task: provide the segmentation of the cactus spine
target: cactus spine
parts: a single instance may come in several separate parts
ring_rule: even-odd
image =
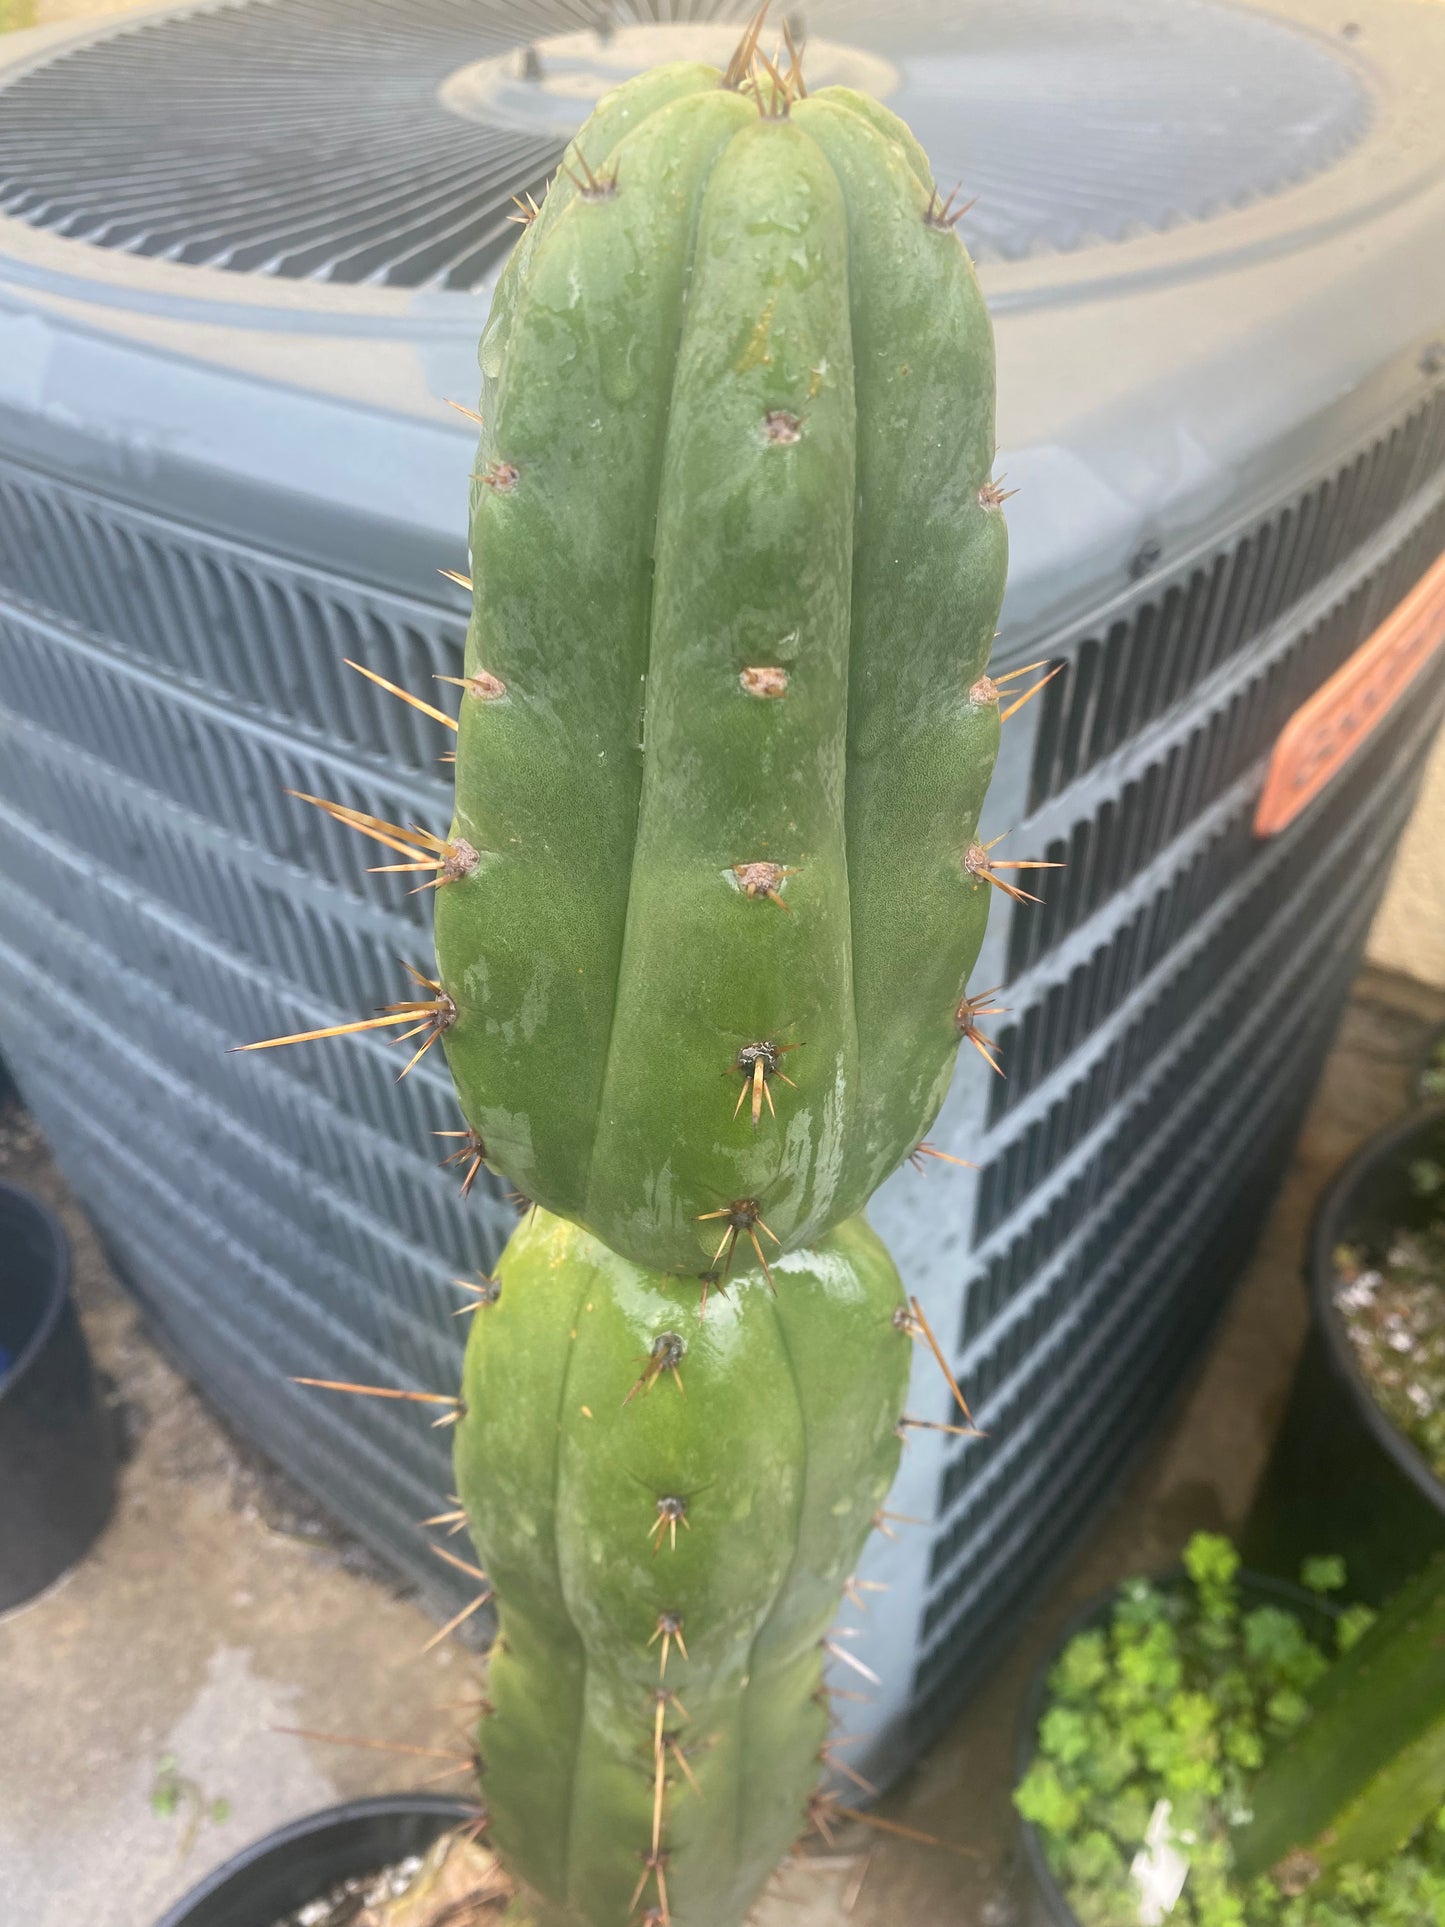
[[[501,1608],[480,1742],[492,1834],[520,1888],[513,1915],[538,1927],[735,1927],[805,1817],[827,1752],[822,1657],[847,1576],[897,1462],[901,1418],[912,1336],[935,1342],[859,1212],[881,1180],[922,1145],[964,1036],[988,1056],[966,988],[994,888],[1023,897],[975,833],[1000,731],[999,688],[985,673],[1007,565],[1000,493],[993,484],[993,350],[985,304],[917,143],[883,107],[842,88],[804,97],[800,74],[755,61],[756,21],[726,75],[695,63],[655,69],[603,99],[505,268],[482,342],[482,435],[471,495],[472,616],[460,685],[454,821],[447,839],[320,804],[434,877],[437,976],[376,1017],[247,1048],[391,1027],[443,1044],[464,1116],[464,1191],[484,1163],[536,1202],[476,1299],[455,1432],[458,1493]]]
[[[1323,1891],[1338,1868],[1351,1865],[1377,1866],[1401,1849],[1420,1827],[1445,1806],[1445,1558],[1439,1558],[1390,1603],[1375,1623],[1325,1674],[1313,1695],[1313,1716],[1269,1758],[1254,1787],[1252,1820],[1235,1833],[1236,1873],[1243,1880],[1270,1872],[1284,1892],[1299,1893],[1321,1882]]]

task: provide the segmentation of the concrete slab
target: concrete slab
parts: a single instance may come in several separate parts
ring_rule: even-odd
[[[54,1590],[0,1625],[0,1924],[12,1927],[147,1927],[209,1867],[281,1821],[343,1797],[415,1786],[446,1766],[443,1758],[340,1746],[276,1729],[346,1734],[448,1752],[462,1736],[462,1701],[479,1686],[478,1660],[454,1639],[423,1655],[435,1619],[253,1451],[236,1441],[157,1351],[107,1271],[94,1238],[24,1112],[0,1112],[0,1174],[35,1189],[60,1211],[75,1242],[81,1314],[130,1441],[117,1514],[89,1559]],[[1019,1884],[1009,1794],[1017,1706],[1037,1658],[1077,1604],[1128,1572],[1168,1563],[1196,1527],[1233,1528],[1243,1516],[1283,1403],[1305,1316],[1298,1269],[1309,1215],[1323,1181],[1357,1143],[1404,1108],[1406,1071],[1426,1027],[1445,1018],[1445,995],[1369,972],[1357,989],[1261,1248],[1190,1391],[1149,1458],[967,1712],[878,1811],[947,1845],[926,1846],[852,1825],[781,1875],[756,1920],[765,1927],[1021,1927],[1033,1911]]]
[[[88,1559],[43,1597],[0,1621],[0,1923],[12,1927],[146,1927],[209,1867],[284,1820],[342,1798],[416,1784],[446,1765],[442,1760],[322,1744],[273,1730],[295,1727],[452,1749],[464,1715],[440,1708],[473,1690],[478,1662],[453,1640],[422,1656],[435,1620],[288,1483],[224,1430],[146,1337],[139,1315],[110,1278],[93,1235],[26,1116],[15,1109],[0,1115],[0,1173],[39,1192],[61,1215],[75,1244],[78,1301],[96,1360],[110,1384],[129,1450],[115,1516]],[[174,1815],[154,1812],[150,1796],[170,1777],[184,1786]],[[227,1817],[208,1817],[219,1800]]]

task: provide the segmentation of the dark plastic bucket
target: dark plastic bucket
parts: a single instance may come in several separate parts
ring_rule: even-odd
[[[1411,1189],[1409,1165],[1427,1156],[1445,1163],[1445,1105],[1435,1105],[1377,1134],[1344,1166],[1325,1193],[1316,1215],[1306,1264],[1312,1324],[1278,1437],[1241,1542],[1247,1564],[1291,1578],[1305,1557],[1321,1552],[1341,1552],[1348,1563],[1351,1593],[1378,1605],[1445,1545],[1445,1488],[1420,1452],[1396,1430],[1376,1402],[1357,1364],[1341,1315],[1333,1302],[1335,1249],[1342,1244],[1367,1243],[1394,1226],[1417,1222],[1432,1208]]]
[[[1418,1104],[1435,1105],[1445,1098],[1445,1025],[1440,1025],[1429,1033],[1414,1062],[1410,1083],[1412,1101]]]
[[[53,1214],[34,1195],[0,1181],[0,1612],[12,1609],[44,1590],[86,1554],[108,1517],[114,1498],[114,1440],[108,1414],[99,1405],[88,1351],[69,1292],[71,1251],[64,1230]]]
[[[1021,1711],[1015,1751],[1015,1785],[1022,1779],[1035,1757],[1037,1729],[1048,1702],[1048,1678],[1068,1642],[1079,1633],[1106,1623],[1118,1596],[1116,1589],[1084,1606],[1066,1626],[1032,1677]],[[1284,1605],[1304,1618],[1313,1637],[1324,1638],[1341,1609],[1289,1582],[1245,1569],[1237,1581],[1245,1610],[1261,1605]],[[1030,1822],[1019,1820],[1024,1856],[1045,1915],[1052,1927],[1081,1927],[1078,1920],[1049,1866],[1039,1832]],[[1155,1580],[1163,1588],[1176,1588],[1186,1583],[1182,1569],[1176,1569]]]
[[[215,1870],[164,1916],[157,1927],[268,1927],[350,1878],[375,1873],[410,1856],[427,1852],[444,1831],[475,1817],[476,1805],[447,1797],[417,1793],[381,1796],[349,1802],[309,1815],[267,1835]]]

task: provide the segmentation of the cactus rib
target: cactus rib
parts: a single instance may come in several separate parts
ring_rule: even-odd
[[[992,991],[967,991],[993,893],[1034,901],[1009,875],[1055,865],[994,855],[977,827],[1003,721],[1044,684],[1008,699],[986,672],[1006,567],[1005,492],[993,479],[993,347],[983,296],[920,147],[886,108],[844,88],[808,95],[791,38],[786,69],[758,52],[759,13],[725,73],[692,62],[652,70],[602,100],[539,206],[528,197],[482,340],[468,570],[442,572],[473,598],[456,717],[364,669],[372,682],[456,733],[454,818],[445,835],[308,795],[300,799],[379,845],[434,903],[437,973],[375,1016],[244,1048],[394,1029],[419,1059],[440,1039],[463,1113],[447,1157],[468,1193],[486,1168],[532,1204],[491,1276],[457,1280],[469,1326],[461,1396],[303,1379],[332,1391],[439,1404],[455,1433],[456,1495],[427,1527],[470,1527],[480,1564],[434,1548],[480,1588],[436,1638],[500,1599],[479,1741],[492,1837],[518,1889],[508,1917],[524,1927],[735,1927],[806,1820],[830,1830],[829,1770],[872,1789],[830,1740],[825,1658],[875,1683],[835,1618],[871,1584],[849,1576],[868,1533],[906,1518],[883,1507],[908,1428],[979,1436],[941,1344],[859,1211],[903,1160],[966,1162],[925,1141],[964,1038],[995,1069]],[[903,1415],[915,1339],[939,1365],[962,1423]]]
[[[626,1921],[650,1854],[665,1853],[669,1914],[692,1927],[724,1927],[738,1919],[801,1827],[829,1723],[820,1693],[823,1652],[844,1583],[892,1478],[911,1346],[896,1321],[902,1287],[882,1245],[860,1220],[839,1228],[815,1250],[778,1259],[776,1299],[755,1270],[741,1275],[700,1325],[688,1320],[689,1284],[635,1267],[568,1222],[542,1212],[514,1235],[500,1265],[500,1291],[472,1322],[456,1446],[457,1486],[502,1609],[481,1735],[493,1839],[526,1878],[528,1916],[540,1927]]]
[[[854,1211],[923,1137],[943,1097],[961,1034],[955,1015],[983,932],[988,884],[1022,895],[973,839],[1000,727],[998,703],[978,701],[1003,583],[1007,537],[993,494],[992,337],[969,262],[950,228],[927,220],[932,190],[905,129],[877,105],[838,88],[796,101],[789,83],[749,98],[706,68],[663,69],[617,91],[524,233],[484,338],[480,475],[504,462],[515,485],[473,488],[473,611],[464,676],[506,693],[461,705],[453,847],[477,852],[476,864],[437,897],[438,966],[459,1013],[444,1042],[465,1114],[497,1172],[641,1265],[698,1271],[710,1260],[708,1217],[732,1200],[754,1199],[784,1251],[806,1246]],[[800,1043],[787,1110],[727,1117],[708,1092],[758,1039]]]

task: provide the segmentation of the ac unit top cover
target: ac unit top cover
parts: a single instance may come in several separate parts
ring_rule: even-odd
[[[142,9],[115,21],[8,36],[0,46],[0,441],[15,454],[136,502],[398,587],[460,560],[471,434],[445,399],[475,400],[475,350],[495,274],[514,234],[512,196],[541,192],[594,101],[627,74],[668,57],[727,58],[736,20],[641,21],[599,5],[590,28],[555,0],[241,0],[239,4]],[[995,312],[1000,360],[1000,466],[1018,489],[1005,644],[1101,604],[1154,543],[1174,552],[1281,487],[1293,462],[1316,462],[1321,419],[1341,442],[1363,430],[1445,322],[1445,10],[1409,0],[1285,0],[1258,8],[1182,0],[822,1],[789,15],[814,87],[840,81],[873,92],[911,122],[945,192],[973,202],[960,223]]]

